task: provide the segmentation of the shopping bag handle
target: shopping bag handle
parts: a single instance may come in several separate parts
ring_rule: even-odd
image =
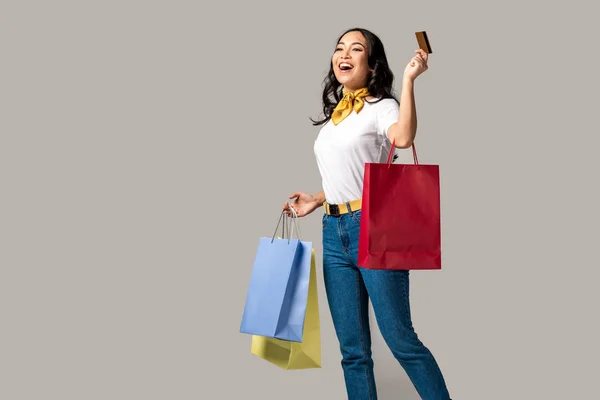
[[[299,226],[297,222],[292,222],[291,225],[291,231],[289,227],[288,229],[286,223],[286,218],[283,219],[282,230],[282,238],[285,238],[286,233],[286,227],[289,231],[289,238],[291,238],[293,234],[294,228],[295,227],[297,234],[299,240],[300,238],[300,233]],[[297,213],[291,206],[290,210],[293,215],[292,219],[293,218],[298,218]]]
[[[296,211],[291,207],[289,208],[293,215],[292,217],[292,227],[290,233],[288,237],[288,244],[289,244],[293,234],[295,228],[298,238],[300,241],[300,232],[297,220],[298,218]],[[278,229],[283,217],[284,217],[285,211],[286,210],[282,210],[281,214],[274,232],[271,243],[273,243]],[[283,218],[282,235],[282,239],[286,238],[285,237],[286,220]]]
[[[389,153],[388,156],[387,162],[388,168],[389,169],[391,165],[391,161],[392,161],[395,148],[395,139],[394,139]],[[414,163],[418,166],[419,165],[415,146],[413,141],[412,145],[411,146],[413,154]]]

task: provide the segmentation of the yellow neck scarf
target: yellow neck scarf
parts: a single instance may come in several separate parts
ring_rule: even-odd
[[[354,92],[348,91],[345,88],[343,91],[344,95],[334,110],[331,117],[333,123],[336,125],[338,124],[349,115],[350,115],[353,109],[358,115],[364,105],[364,101],[363,99],[369,96],[368,88],[363,88]]]

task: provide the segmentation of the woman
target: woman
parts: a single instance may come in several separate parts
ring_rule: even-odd
[[[285,214],[290,215],[289,207],[293,207],[299,217],[305,216],[324,205],[323,226],[323,273],[328,302],[342,357],[342,366],[349,400],[378,399],[374,376],[367,300],[370,298],[378,325],[385,341],[423,399],[448,400],[449,394],[442,374],[432,354],[419,339],[412,326],[409,301],[409,271],[373,270],[357,267],[357,260],[364,164],[368,162],[385,163],[394,141],[397,148],[409,148],[415,138],[417,125],[413,88],[414,80],[427,69],[428,53],[419,49],[404,70],[401,99],[396,99],[392,92],[393,74],[389,67],[382,42],[376,35],[366,29],[354,28],[345,32],[339,39],[332,56],[329,73],[325,80],[323,96],[323,120],[313,120],[314,125],[323,125],[314,144],[314,151],[322,179],[323,191],[316,194],[297,192],[288,197],[294,201],[284,203]]]

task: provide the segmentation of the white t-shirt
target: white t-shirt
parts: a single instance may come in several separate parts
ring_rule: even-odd
[[[314,150],[318,166],[322,179],[323,189],[327,203],[338,204],[362,198],[363,179],[365,163],[385,163],[392,145],[387,135],[388,128],[398,120],[399,106],[394,99],[386,98],[377,103],[371,104],[365,101],[363,109],[357,114],[355,110],[336,126],[330,120],[322,127],[314,144]]]

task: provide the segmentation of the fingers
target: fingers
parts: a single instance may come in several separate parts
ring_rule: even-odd
[[[294,207],[288,205],[286,208],[284,205],[284,210],[283,212],[286,216],[291,217],[299,217],[304,216],[304,213],[303,213],[298,209]],[[294,213],[291,211],[295,211],[295,213]]]
[[[295,215],[298,217],[304,216],[306,214],[302,212],[298,206],[298,204],[295,204],[300,200],[295,200],[295,201],[291,203],[295,205],[295,206],[291,205],[288,201],[285,202],[283,206],[284,213],[288,216],[294,216],[291,210],[290,210],[292,207],[294,212],[295,210]],[[301,192],[293,192],[289,197],[289,199],[298,199],[304,194]]]
[[[424,58],[427,59],[428,57],[428,53],[424,50],[422,49],[418,49],[414,51],[419,54]]]
[[[411,60],[411,66],[415,66],[417,62],[422,65],[424,69],[427,69],[428,67],[426,62],[424,58],[419,55],[415,55]]]
[[[427,63],[428,57],[428,53],[425,51],[421,49],[415,50],[416,53],[419,53],[414,57],[419,57],[423,62],[425,64]]]
[[[295,210],[295,214],[298,218],[299,217],[303,215],[298,208],[294,207],[287,202],[285,202],[283,206],[283,213],[288,216],[293,218],[294,214],[292,212],[292,208],[294,212]]]
[[[291,216],[292,214],[292,212],[290,210],[291,206],[292,207],[289,203],[290,202],[285,202],[284,207],[284,212],[287,216]],[[289,197],[289,199],[292,199],[300,197],[301,193],[302,192],[293,192]],[[294,211],[298,212],[296,208],[294,208]]]

